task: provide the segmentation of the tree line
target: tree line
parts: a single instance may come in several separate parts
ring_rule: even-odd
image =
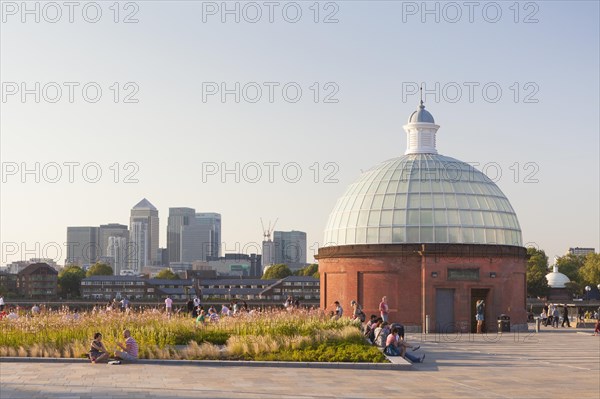
[[[572,281],[566,285],[567,291],[572,295],[585,295],[584,289],[586,285],[597,286],[600,282],[600,254],[596,253],[590,253],[586,255],[575,255],[570,253],[556,259],[559,272],[567,276]],[[547,283],[546,275],[552,271],[550,267],[548,257],[543,250],[531,247],[526,250],[529,257],[527,263],[527,293],[529,297],[535,297],[542,298],[548,295],[550,288]]]

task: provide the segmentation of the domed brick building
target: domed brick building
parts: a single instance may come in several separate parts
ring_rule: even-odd
[[[486,305],[485,316],[487,331],[497,331],[496,319],[501,313],[510,316],[512,330],[527,329],[526,294],[526,250],[523,246],[520,226],[513,208],[506,197],[493,181],[467,163],[437,153],[436,136],[439,127],[421,102],[419,108],[413,112],[404,128],[407,134],[407,149],[404,156],[388,160],[363,173],[338,200],[326,224],[324,246],[317,251],[321,276],[321,308],[330,308],[337,299],[348,309],[351,300],[357,300],[368,315],[377,313],[382,296],[387,296],[390,310],[390,321],[399,322],[415,331],[444,332],[467,332],[475,330],[475,302],[484,298]]]

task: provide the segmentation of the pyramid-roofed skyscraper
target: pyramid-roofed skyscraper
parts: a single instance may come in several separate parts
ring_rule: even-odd
[[[144,198],[131,209],[130,220],[130,231],[139,230],[134,228],[134,224],[141,223],[146,225],[145,243],[138,242],[137,244],[131,237],[132,253],[138,248],[144,253],[143,258],[138,258],[133,261],[139,267],[131,267],[136,270],[141,266],[156,264],[159,262],[158,254],[159,242],[159,218],[157,208],[145,198]],[[139,241],[139,234],[137,236]],[[136,271],[141,272],[141,270]]]

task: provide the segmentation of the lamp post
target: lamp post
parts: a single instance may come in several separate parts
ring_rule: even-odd
[[[589,292],[591,291],[591,287],[589,286],[585,286],[586,296],[586,300],[589,300]]]

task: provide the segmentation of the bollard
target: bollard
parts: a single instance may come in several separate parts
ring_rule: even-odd
[[[430,323],[430,315],[426,315],[425,322],[425,334],[429,334],[430,328],[429,329]]]
[[[535,332],[538,333],[540,332],[541,320],[538,316],[536,319]]]

